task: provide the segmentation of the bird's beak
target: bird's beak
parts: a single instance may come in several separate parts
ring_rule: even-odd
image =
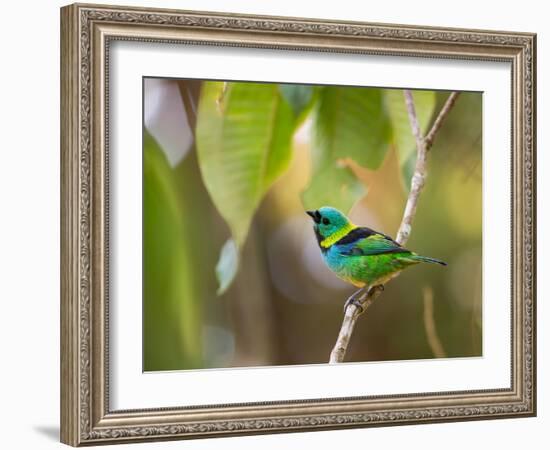
[[[315,223],[320,223],[321,217],[321,216],[318,210],[312,211],[306,211],[306,213],[312,218]]]

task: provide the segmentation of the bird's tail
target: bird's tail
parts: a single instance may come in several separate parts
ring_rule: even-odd
[[[434,258],[422,256],[420,255],[415,255],[415,259],[418,261],[430,263],[433,263],[445,266],[447,266],[447,262],[446,264],[445,262]]]

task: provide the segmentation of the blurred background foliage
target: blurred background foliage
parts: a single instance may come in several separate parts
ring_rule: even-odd
[[[330,204],[349,214],[354,222],[394,236],[401,219],[414,166],[416,150],[401,89],[181,80],[144,79],[143,201],[144,339],[144,367],[145,371],[271,365],[326,363],[341,324],[343,303],[355,288],[339,280],[325,267],[305,210]],[[387,285],[383,295],[358,322],[346,359],[350,361],[398,360],[438,357],[425,330],[432,318],[445,356],[481,356],[482,144],[482,94],[463,92],[442,127],[429,154],[429,173],[407,248],[448,261],[448,268],[418,265]],[[425,132],[450,93],[418,90],[412,92],[421,126]]]

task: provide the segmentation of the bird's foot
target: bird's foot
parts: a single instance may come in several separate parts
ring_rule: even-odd
[[[361,303],[358,299],[354,298],[350,298],[345,302],[344,309],[344,313],[345,313],[348,307],[352,305],[356,306],[359,310],[359,314],[362,314],[364,311],[364,309]]]
[[[365,287],[358,290],[347,299],[344,305],[344,314],[349,306],[352,305],[356,306],[360,311],[360,314],[363,313],[364,309],[362,305],[362,301],[368,292],[368,289]]]
[[[359,314],[363,313],[365,309],[365,299],[372,294],[374,294],[377,289],[380,293],[384,291],[384,285],[377,285],[375,286],[366,286],[360,289],[350,296],[347,300],[344,305],[344,314],[349,306],[352,305],[356,306],[359,310]]]

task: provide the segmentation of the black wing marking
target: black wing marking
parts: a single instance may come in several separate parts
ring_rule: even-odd
[[[374,235],[379,235],[383,237],[389,241],[400,247],[400,245],[389,236],[379,232],[373,230],[367,227],[359,227],[354,229],[349,233],[345,236],[336,242],[335,245],[344,245],[353,243],[361,239],[367,238]]]
[[[376,232],[368,228],[365,227],[354,230],[334,244],[338,246],[342,255],[351,256],[363,256],[396,253],[409,253],[411,252],[401,246],[390,237],[384,234]]]

